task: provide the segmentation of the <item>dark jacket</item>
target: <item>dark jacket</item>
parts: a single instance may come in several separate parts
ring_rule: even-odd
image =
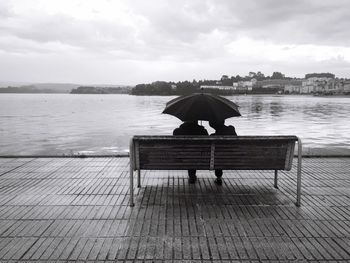
[[[208,133],[206,129],[204,127],[194,123],[182,123],[179,128],[177,128],[173,131],[173,135],[208,135]]]
[[[220,128],[221,129],[216,130],[216,132],[210,135],[230,135],[237,136],[237,134],[234,127],[230,125],[231,126],[225,126],[225,125]]]

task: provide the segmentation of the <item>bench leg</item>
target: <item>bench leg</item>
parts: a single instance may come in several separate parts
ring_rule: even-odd
[[[298,156],[297,173],[297,197],[296,206],[299,207],[300,207],[301,197],[301,174],[302,156],[302,144],[300,139],[298,137]]]
[[[274,188],[278,189],[278,170],[275,170],[274,179]]]
[[[130,175],[130,206],[133,207],[134,205],[134,193],[133,178],[133,169],[131,165],[130,166],[130,173],[129,171]]]
[[[137,187],[140,188],[141,186],[141,177],[140,170],[137,170]]]

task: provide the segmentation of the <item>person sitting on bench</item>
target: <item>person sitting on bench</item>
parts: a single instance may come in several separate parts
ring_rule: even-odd
[[[198,125],[198,121],[186,121],[173,131],[173,135],[208,135],[208,133],[206,129],[202,126]],[[189,182],[190,184],[194,184],[195,183],[197,178],[196,175],[196,170],[194,169],[190,169],[189,171],[188,169]]]
[[[230,135],[237,136],[237,134],[234,127],[232,125],[228,126],[225,125],[225,121],[223,120],[219,120],[221,121],[217,121],[213,122],[214,121],[209,122],[209,124],[214,130],[215,128],[215,133],[210,134],[212,135]],[[215,172],[216,177],[215,183],[218,185],[222,185],[222,179],[223,171],[219,169],[216,169]]]

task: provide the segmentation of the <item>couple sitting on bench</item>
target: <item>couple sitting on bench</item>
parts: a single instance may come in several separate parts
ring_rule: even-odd
[[[198,125],[198,121],[186,121],[173,131],[173,135],[204,135],[202,136],[208,135],[208,133],[206,129],[202,126]],[[235,129],[232,125],[226,127],[224,119],[220,121],[210,121],[209,124],[214,130],[215,128],[215,133],[211,134],[212,135],[230,135],[237,136]],[[190,185],[195,183],[197,178],[196,175],[196,170],[192,169],[191,169],[189,170],[188,171],[189,181]],[[215,183],[218,185],[222,185],[222,179],[223,171],[219,169],[216,169],[215,172],[216,177]]]

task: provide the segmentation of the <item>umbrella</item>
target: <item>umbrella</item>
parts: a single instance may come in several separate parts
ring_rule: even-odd
[[[227,99],[219,96],[208,93],[194,93],[192,94],[178,97],[168,102],[163,112],[161,113],[169,114],[175,116],[183,121],[195,121],[199,120],[214,121],[218,121],[237,116],[241,116],[241,115],[238,109],[238,105]]]

